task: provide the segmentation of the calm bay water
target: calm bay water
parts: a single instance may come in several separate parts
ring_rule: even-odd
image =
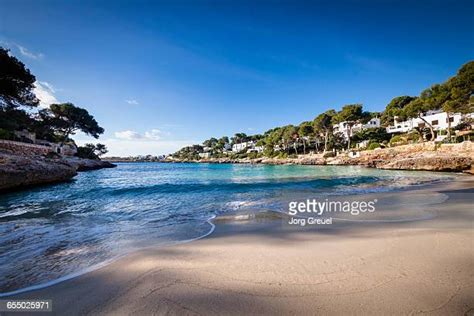
[[[236,210],[266,210],[285,211],[284,197],[293,193],[341,195],[390,190],[421,182],[446,179],[448,175],[419,172],[386,171],[354,167],[332,166],[267,166],[199,164],[124,163],[115,168],[81,173],[71,182],[32,189],[0,196],[0,294],[44,283],[82,271],[139,248],[148,246],[163,245],[195,239],[210,233],[213,226],[208,220],[217,215]]]

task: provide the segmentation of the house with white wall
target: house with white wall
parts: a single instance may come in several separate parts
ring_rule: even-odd
[[[245,142],[234,144],[232,147],[232,152],[237,153],[242,151],[245,149],[251,149],[255,147],[255,143],[252,141],[247,141],[249,142]]]
[[[428,127],[424,120],[425,120],[432,125],[435,131],[444,130],[448,128],[448,113],[441,111],[428,111],[422,115],[422,119],[418,117],[409,119],[405,121],[398,121],[397,117],[394,118],[394,125],[390,126],[386,129],[388,133],[405,133],[410,131],[416,128],[421,128]],[[474,113],[468,114],[463,116],[461,113],[455,113],[450,115],[449,114],[449,119],[451,123],[451,129],[462,122],[463,122],[463,117],[473,117]]]
[[[334,134],[341,133],[346,140],[349,138],[349,133],[351,137],[356,133],[362,130],[368,129],[371,128],[377,128],[381,126],[381,123],[380,118],[376,117],[371,119],[366,123],[365,124],[359,123],[357,123],[353,125],[350,132],[348,126],[348,122],[344,121],[337,124],[333,125],[333,132]]]

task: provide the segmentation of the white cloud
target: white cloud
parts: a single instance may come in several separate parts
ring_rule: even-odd
[[[125,102],[131,105],[138,105],[139,103],[137,100],[133,99],[129,99],[125,100]]]
[[[15,44],[21,54],[26,57],[36,60],[41,59],[44,57],[44,54],[40,53],[35,53],[29,50],[25,47],[17,44]]]
[[[146,131],[144,135],[146,139],[153,140],[157,140],[161,139],[164,134],[161,130],[157,129],[153,129],[150,131]]]
[[[144,138],[145,137],[137,132],[129,130],[127,130],[123,131],[115,132],[114,134],[117,139],[124,140],[135,140]]]
[[[162,130],[156,129],[152,129],[148,131],[147,131],[143,134],[141,134],[135,131],[129,130],[122,131],[116,132],[114,134],[117,139],[124,140],[135,140],[152,141],[156,141],[160,140],[165,136],[169,136],[170,134],[171,133],[160,131]]]
[[[36,81],[34,85],[35,85],[34,92],[37,97],[40,101],[40,107],[47,108],[48,108],[50,104],[56,103],[60,103],[59,102],[54,94],[55,94],[56,91],[54,87],[49,83],[44,81]]]

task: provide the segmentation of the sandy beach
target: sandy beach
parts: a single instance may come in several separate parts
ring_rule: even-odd
[[[433,192],[447,197],[444,201],[426,206],[427,210],[437,214],[430,220],[404,222],[343,223],[329,227],[295,227],[285,224],[285,216],[265,216],[250,220],[215,219],[216,230],[207,237],[193,242],[161,248],[150,248],[133,253],[105,267],[53,286],[11,297],[16,298],[53,299],[53,313],[62,315],[93,314],[126,315],[178,314],[227,315],[250,314],[400,314],[471,315],[474,311],[474,211],[472,207],[474,187],[474,178],[461,175],[458,180],[448,183],[438,184],[399,193],[401,201],[413,194],[429,197]],[[377,198],[384,199],[383,192]]]

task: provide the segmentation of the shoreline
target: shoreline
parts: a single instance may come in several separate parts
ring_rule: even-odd
[[[0,298],[4,297],[8,297],[46,288],[70,280],[74,279],[83,275],[97,270],[107,266],[115,262],[120,259],[139,251],[145,250],[149,248],[164,248],[196,241],[207,237],[213,233],[216,227],[216,223],[229,222],[240,222],[249,220],[272,219],[276,219],[280,220],[289,215],[278,210],[268,210],[263,213],[242,213],[238,210],[224,214],[211,216],[206,222],[210,225],[210,230],[206,233],[195,238],[173,241],[168,244],[160,246],[148,246],[124,253],[88,267],[82,270],[67,274],[61,277],[43,283],[30,285],[26,287],[11,291],[0,293]],[[352,197],[375,195],[400,194],[406,192],[422,190],[428,190],[449,183],[455,176],[455,179],[467,179],[469,176],[463,173],[444,172],[451,177],[428,180],[417,183],[411,183],[406,186],[393,187],[385,191],[366,191],[363,193],[358,193],[354,192],[349,195]],[[403,220],[403,219],[398,222],[426,220],[424,219],[417,219]],[[341,195],[336,194],[329,196],[336,197]],[[365,168],[365,166],[351,166],[356,167]],[[344,219],[335,219],[343,221]]]
[[[231,158],[227,157],[219,158],[205,158],[198,160],[175,159],[173,158],[162,161],[168,163],[205,163],[228,164],[257,164],[280,165],[288,164],[305,165],[357,165],[371,168],[401,170],[416,170],[450,172],[462,172],[474,174],[474,143],[469,141],[456,144],[437,144],[433,142],[428,142],[416,144],[412,144],[373,150],[352,151],[356,156],[349,156],[348,152],[343,152],[337,155],[329,155],[327,158],[325,153],[299,155],[294,158],[272,158],[268,157],[250,158]]]
[[[98,312],[117,312],[122,310],[116,308],[118,302],[130,304],[134,306],[136,301],[140,301],[148,306],[154,300],[150,298],[143,301],[134,290],[127,290],[127,283],[133,280],[138,280],[134,286],[143,296],[151,285],[143,276],[150,275],[157,282],[161,284],[163,280],[157,280],[152,274],[160,274],[163,268],[180,271],[180,266],[193,266],[193,253],[206,252],[208,248],[215,249],[217,255],[223,251],[229,255],[221,258],[222,262],[218,260],[212,260],[212,250],[209,257],[197,256],[198,261],[203,261],[204,266],[191,268],[205,271],[205,275],[209,276],[210,266],[224,272],[222,265],[233,263],[236,259],[250,251],[249,247],[262,247],[261,243],[267,241],[278,240],[286,245],[291,240],[303,240],[318,247],[318,241],[306,240],[311,236],[317,237],[338,236],[343,240],[333,240],[332,243],[348,251],[344,246],[344,242],[348,242],[344,229],[349,229],[352,234],[372,235],[376,232],[381,232],[383,236],[385,230],[402,229],[406,225],[416,229],[430,230],[429,220],[419,222],[382,224],[373,231],[364,232],[364,227],[375,225],[366,223],[360,227],[346,228],[354,225],[344,223],[341,231],[332,227],[325,229],[318,233],[311,229],[302,231],[285,230],[276,219],[260,218],[249,220],[225,220],[220,216],[212,221],[216,224],[214,232],[196,241],[157,248],[151,247],[128,254],[105,266],[80,276],[42,289],[8,297],[17,298],[51,297],[59,306],[59,310],[54,307],[55,312],[73,312],[85,311],[97,305],[97,300],[107,302]],[[458,179],[450,183],[441,183],[429,185],[409,191],[412,192],[458,190],[464,188],[472,191],[474,187],[474,181],[469,177],[455,177]],[[72,300],[76,294],[95,288],[99,287],[97,299],[87,298],[73,307],[64,302]],[[152,291],[162,299],[158,301],[167,307],[169,311],[176,313],[182,311],[178,306],[183,304],[178,301],[178,305],[170,302],[168,298],[159,296],[160,290]],[[234,291],[231,277],[221,284],[219,280],[212,281],[221,286],[223,291]],[[281,251],[289,251],[294,248],[302,251],[303,245],[296,245],[290,247],[282,246]],[[170,281],[169,285],[163,285],[163,291],[175,284],[180,289],[184,284]],[[257,255],[255,259],[258,264],[274,265],[267,260],[260,260]],[[200,307],[192,306],[192,311],[217,313],[209,309],[202,311]],[[285,263],[291,266],[294,262],[303,259],[297,256]],[[218,312],[231,312],[224,306],[220,304]],[[252,274],[254,278],[261,278],[261,275],[247,271],[242,274]],[[374,242],[379,242],[382,237],[376,234],[372,237]],[[467,253],[472,259],[473,253],[472,247]],[[100,280],[106,281],[107,287],[101,286]],[[322,248],[322,255],[331,250]],[[284,274],[280,274],[282,280],[289,278]],[[272,310],[261,309],[264,314]],[[114,271],[121,271],[122,275],[117,275]],[[228,240],[223,245],[220,239]],[[223,247],[228,247],[232,250],[225,251]],[[179,258],[182,251],[185,258]],[[111,297],[115,297],[111,302],[107,301]],[[278,251],[280,257],[285,254]],[[472,218],[472,212],[467,214]],[[113,286],[108,291],[107,286]],[[287,313],[288,309],[281,309]],[[208,292],[204,286],[203,291]],[[186,287],[180,291],[186,291]],[[151,312],[151,308],[145,311]]]

